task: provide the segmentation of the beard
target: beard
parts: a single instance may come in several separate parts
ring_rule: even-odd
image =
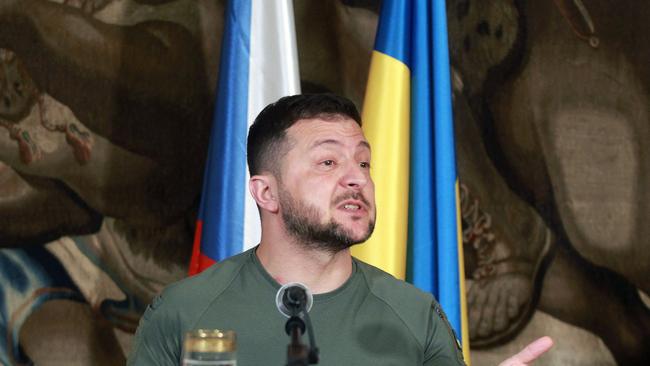
[[[374,229],[375,221],[372,217],[369,222],[367,231],[360,238],[354,238],[352,232],[344,227],[333,219],[328,222],[323,224],[320,219],[322,215],[318,208],[295,200],[289,192],[281,188],[279,191],[279,196],[282,206],[282,218],[288,233],[296,239],[298,243],[308,248],[336,253],[352,246],[366,241],[370,236]],[[356,193],[352,195],[344,197],[339,197],[336,201],[342,201],[349,198],[361,199],[367,203],[367,200]]]

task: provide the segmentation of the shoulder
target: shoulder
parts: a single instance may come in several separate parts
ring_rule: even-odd
[[[243,267],[251,260],[252,250],[244,252],[217,263],[208,268],[199,274],[186,278],[167,287],[162,293],[160,297],[165,307],[175,307],[182,304],[183,312],[198,315],[200,314],[202,308],[207,307],[214,299],[219,297],[231,284],[238,275]]]
[[[380,269],[355,258],[357,265],[372,293],[387,302],[396,305],[405,302],[410,302],[415,305],[425,307],[429,310],[434,300],[433,296],[429,293],[424,292],[418,289],[411,284],[396,278],[390,274]]]
[[[458,365],[463,365],[462,354],[457,342],[455,334],[439,304],[432,294],[420,290],[410,284],[398,279],[383,271],[355,258],[356,263],[366,282],[371,295],[388,306],[391,310],[409,330],[421,346],[426,360],[440,360],[444,363]]]
[[[251,252],[247,251],[218,263],[195,276],[184,279],[169,286],[150,303],[141,319],[136,334],[128,365],[177,365],[180,355],[182,332],[193,328],[194,324],[206,310],[230,285],[250,258]]]
[[[421,325],[430,323],[433,305],[437,303],[430,293],[426,293],[416,288],[412,285],[396,278],[380,269],[356,259],[355,260],[360,272],[362,274],[370,292],[377,300],[382,302],[394,312],[409,329],[414,336],[423,343],[427,336],[426,328]]]

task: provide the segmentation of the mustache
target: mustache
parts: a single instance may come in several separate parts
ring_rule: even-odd
[[[362,202],[368,207],[372,207],[368,199],[366,199],[364,195],[358,192],[349,192],[344,194],[343,194],[335,199],[334,201],[334,205],[337,205],[346,200],[352,199],[361,201]]]

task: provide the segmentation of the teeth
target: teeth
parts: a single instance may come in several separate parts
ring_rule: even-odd
[[[357,210],[361,207],[360,206],[352,204],[348,204],[344,205],[345,210],[346,209],[348,209],[353,210],[351,209]]]

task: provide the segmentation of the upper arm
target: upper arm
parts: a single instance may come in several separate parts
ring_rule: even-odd
[[[431,304],[430,319],[427,334],[427,343],[425,347],[424,366],[443,365],[465,365],[460,345],[453,330],[439,304],[435,301]]]
[[[169,305],[164,304],[162,295],[156,297],[148,307],[141,319],[136,333],[132,351],[127,360],[127,365],[132,366],[158,365],[163,366],[175,366],[179,365],[181,347],[180,332],[180,328],[174,315],[174,309]]]

